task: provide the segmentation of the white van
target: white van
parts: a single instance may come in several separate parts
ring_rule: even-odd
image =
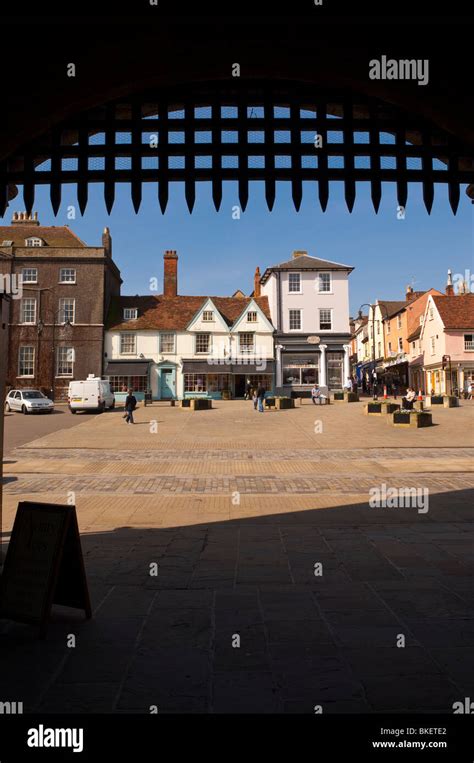
[[[77,411],[94,410],[102,413],[106,408],[113,409],[115,406],[115,398],[113,393],[110,388],[110,383],[100,378],[91,375],[84,381],[73,381],[69,383],[68,398],[69,409],[74,415]]]

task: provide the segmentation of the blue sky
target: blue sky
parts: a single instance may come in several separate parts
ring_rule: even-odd
[[[263,184],[251,184],[248,207],[238,220],[232,218],[233,209],[238,203],[236,183],[225,184],[221,208],[217,213],[212,203],[210,184],[198,185],[194,212],[190,214],[185,203],[183,185],[171,185],[168,207],[164,216],[158,204],[155,185],[144,184],[141,211],[135,216],[128,186],[117,186],[115,204],[110,217],[106,211],[102,185],[90,186],[87,211],[82,218],[77,205],[75,186],[64,186],[61,207],[55,219],[50,204],[48,187],[37,187],[34,207],[43,225],[69,225],[89,246],[100,245],[103,227],[109,225],[113,240],[113,256],[123,275],[122,294],[149,294],[149,278],[157,277],[161,291],[163,268],[162,257],[165,249],[176,249],[179,256],[179,290],[180,294],[229,295],[239,288],[248,294],[252,290],[255,267],[259,265],[262,273],[267,266],[289,259],[294,248],[306,250],[311,255],[352,265],[355,269],[350,277],[350,312],[356,313],[361,303],[384,299],[403,299],[407,283],[417,290],[444,287],[448,267],[455,273],[473,272],[474,208],[461,188],[461,199],[457,215],[453,215],[448,203],[446,186],[436,186],[432,214],[428,215],[422,202],[421,185],[410,185],[405,220],[397,220],[397,205],[394,184],[385,184],[378,216],[373,211],[368,185],[359,183],[354,211],[350,215],[344,201],[342,183],[331,183],[329,204],[325,213],[320,210],[315,183],[306,184],[300,212],[294,210],[288,183],[278,183],[274,209],[270,213],[265,204]],[[19,196],[12,203],[3,220],[8,224],[13,211],[24,209],[20,188]],[[76,206],[76,220],[67,220],[68,205]]]

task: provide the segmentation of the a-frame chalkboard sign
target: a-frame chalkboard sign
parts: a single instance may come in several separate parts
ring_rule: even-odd
[[[84,610],[87,618],[91,618],[92,614],[79,534],[75,506],[30,502],[19,502],[0,584],[0,617],[39,626],[41,638],[45,638],[47,625],[53,604],[68,606]]]

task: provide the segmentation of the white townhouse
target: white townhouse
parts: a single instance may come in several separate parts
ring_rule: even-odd
[[[294,251],[291,260],[267,268],[261,277],[258,293],[268,298],[272,322],[276,329],[275,337],[276,351],[276,387],[282,394],[291,395],[311,388],[315,382],[326,389],[341,389],[350,372],[351,336],[350,330],[348,278],[354,267],[309,256],[306,251]]]
[[[177,295],[177,268],[178,258],[175,251],[166,251],[164,258],[164,294],[154,296],[118,297],[113,300],[109,314],[105,342],[105,371],[115,393],[132,386],[140,399],[147,390],[151,390],[153,399],[181,399],[190,395],[205,395],[217,398],[243,397],[248,383],[254,386],[264,385],[270,392],[274,386],[274,328],[271,322],[268,297],[214,297]]]

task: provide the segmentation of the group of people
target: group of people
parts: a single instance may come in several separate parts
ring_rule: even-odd
[[[245,396],[245,399],[251,400],[253,401],[254,409],[260,412],[264,412],[264,401],[266,392],[266,388],[261,384],[256,388],[252,388],[250,380],[247,380]]]

